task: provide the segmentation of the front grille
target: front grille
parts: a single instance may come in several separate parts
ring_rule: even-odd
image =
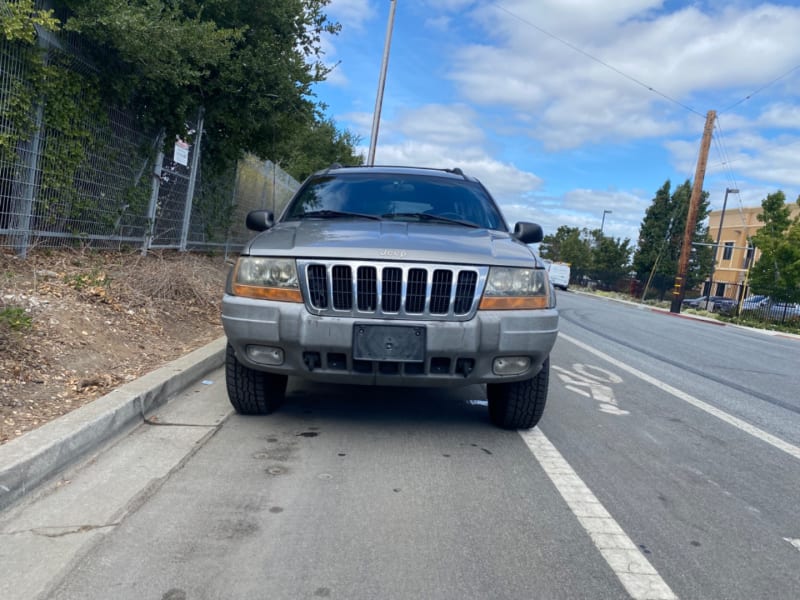
[[[322,261],[298,260],[306,307],[315,314],[384,318],[444,320],[449,319],[464,320],[473,317],[489,268],[453,265],[364,263],[360,261]]]

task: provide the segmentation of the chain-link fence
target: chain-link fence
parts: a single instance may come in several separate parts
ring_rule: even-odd
[[[188,140],[165,141],[163,133],[143,128],[132,115],[112,107],[101,107],[72,126],[79,136],[66,136],[48,123],[46,107],[34,102],[24,114],[19,111],[20,100],[29,92],[28,72],[30,65],[23,46],[0,39],[0,248],[12,249],[23,257],[34,247],[77,246],[163,248],[187,249],[236,249],[252,235],[243,227],[246,211],[259,208],[280,211],[299,184],[270,162],[249,156],[224,173],[202,178],[203,116],[200,110],[195,121],[187,124]],[[45,61],[59,61],[78,77],[93,70],[66,41],[43,35],[39,41]]]

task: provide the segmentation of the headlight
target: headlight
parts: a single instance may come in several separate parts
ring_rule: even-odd
[[[480,305],[480,309],[489,310],[532,309],[551,308],[551,297],[549,280],[546,270],[535,269],[500,267],[491,267],[485,290]]]
[[[233,279],[232,291],[234,295],[257,298],[293,302],[302,302],[302,297],[299,287],[297,272],[294,259],[262,257],[240,257],[235,268]]]

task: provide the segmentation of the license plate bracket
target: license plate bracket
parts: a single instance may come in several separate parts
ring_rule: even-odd
[[[426,328],[422,326],[355,324],[353,330],[353,360],[400,362],[424,362],[425,358],[426,338]]]

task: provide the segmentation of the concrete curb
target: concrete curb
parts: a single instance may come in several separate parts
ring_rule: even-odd
[[[222,337],[140,378],[122,386],[90,403],[0,446],[0,511],[77,460],[124,431],[142,422],[147,412],[161,405],[171,396],[181,391],[205,374],[221,366],[224,361],[226,338]]]

